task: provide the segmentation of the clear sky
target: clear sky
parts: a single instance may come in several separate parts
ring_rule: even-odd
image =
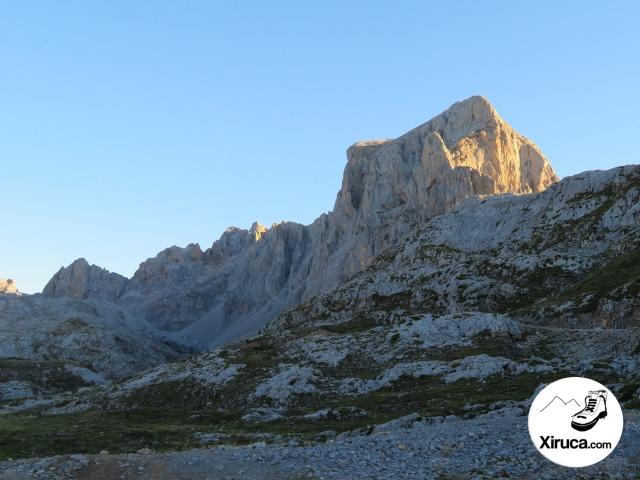
[[[0,1],[0,186],[4,202],[1,224],[0,278],[11,277],[24,292],[40,291],[52,273],[79,257],[130,277],[140,262],[168,246],[199,242],[205,249],[228,227],[289,220],[307,223],[333,207],[349,145],[360,139],[396,137],[460,100],[475,94],[487,96],[507,122],[540,145],[562,177],[585,170],[637,162],[640,101],[640,7],[638,2],[548,1],[335,2],[93,1]]]

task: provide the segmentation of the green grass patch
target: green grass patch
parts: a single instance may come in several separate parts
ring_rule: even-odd
[[[640,249],[636,249],[612,259],[604,265],[592,271],[581,280],[565,289],[556,297],[551,298],[558,304],[568,300],[581,298],[591,295],[590,301],[580,307],[580,311],[588,313],[594,310],[602,297],[611,297],[613,293],[621,287],[626,286],[624,292],[618,292],[625,297],[632,297],[640,293]]]
[[[413,294],[411,290],[404,290],[393,294],[383,295],[376,292],[371,297],[373,308],[388,311],[399,308],[406,310],[410,308]]]
[[[481,334],[474,338],[471,345],[446,347],[431,349],[424,351],[423,358],[444,361],[451,361],[475,355],[486,354],[495,357],[502,357],[514,360],[522,361],[527,359],[529,355],[521,349],[515,341],[508,336]]]
[[[546,383],[563,377],[564,373],[543,374],[526,373],[516,376],[506,376],[496,375],[480,381],[474,380],[462,380],[448,384],[435,377],[403,377],[387,388],[348,400],[351,404],[371,412],[376,424],[410,413],[417,412],[426,416],[457,414],[463,413],[463,407],[468,404],[487,404],[507,400],[524,400],[530,397],[540,383]]]
[[[235,363],[244,363],[249,369],[261,368],[272,365],[279,352],[279,347],[271,337],[266,336],[262,336],[255,339],[247,341],[233,355],[230,359]]]
[[[365,314],[355,314],[351,321],[328,325],[322,325],[321,329],[331,333],[342,334],[350,334],[365,331],[376,327],[380,325],[370,316]]]
[[[88,385],[83,379],[65,368],[65,365],[71,363],[59,360],[41,361],[37,361],[19,358],[5,358],[0,360],[0,382],[6,382],[14,380],[28,382],[38,389],[49,391],[66,391],[73,390]]]
[[[635,394],[640,388],[640,378],[635,378],[626,381],[620,390],[617,395],[618,399],[622,402],[625,402],[635,400],[640,400]]]
[[[526,287],[526,292],[520,295],[502,299],[498,304],[498,311],[506,313],[524,313],[532,307],[550,307],[560,305],[570,301],[577,302],[573,313],[590,313],[594,311],[602,298],[610,298],[614,299],[631,298],[640,293],[640,249],[635,249],[615,257],[602,265],[592,270],[581,278],[576,279],[563,270],[556,267],[539,269],[525,276],[519,283]]]
[[[157,451],[182,450],[200,446],[194,434],[198,432],[216,432],[231,435],[224,443],[247,443],[252,433],[269,433],[298,436],[308,440],[322,431],[331,430],[338,432],[373,426],[416,411],[423,415],[461,414],[465,404],[486,404],[507,400],[523,400],[529,397],[541,382],[547,383],[563,376],[563,373],[540,375],[527,373],[512,377],[492,376],[483,381],[463,380],[448,385],[435,377],[403,377],[388,388],[357,397],[321,398],[309,395],[290,415],[299,415],[323,408],[332,408],[348,413],[350,407],[357,407],[369,413],[366,417],[344,413],[341,418],[329,418],[306,422],[290,417],[282,421],[259,424],[246,424],[239,418],[246,412],[239,409],[218,410],[219,405],[197,410],[180,409],[173,406],[161,408],[141,408],[124,411],[91,411],[72,414],[43,416],[18,414],[0,416],[0,459],[79,453],[94,454],[104,450],[114,453],[134,452],[141,448],[150,448]]]
[[[129,395],[123,398],[122,403],[131,409],[141,408],[164,409],[176,408],[191,409],[197,409],[204,408],[211,399],[212,394],[211,389],[206,388],[206,385],[196,381],[188,380],[182,380],[180,381],[173,381],[161,382],[133,390]]]
[[[425,416],[461,415],[466,413],[462,408],[468,404],[477,404],[488,405],[495,402],[509,400],[525,400],[531,396],[540,383],[547,383],[566,376],[566,372],[550,374],[540,374],[526,373],[516,376],[507,376],[495,375],[482,381],[472,380],[463,380],[447,384],[437,377],[403,377],[387,388],[359,396],[328,399],[309,398],[308,402],[291,412],[299,415],[312,412],[322,408],[331,408],[342,411],[350,407],[357,407],[367,412],[368,416],[358,416],[339,419],[332,418],[313,421],[305,421],[286,419],[280,421],[246,426],[244,428],[256,432],[268,432],[278,434],[295,434],[309,438],[318,433],[329,430],[340,432],[358,429],[370,430],[373,426],[416,412]]]
[[[115,412],[109,411],[92,411],[74,414],[41,416],[17,414],[0,416],[0,459],[17,458],[73,453],[81,453],[94,454],[104,450],[114,453],[134,452],[141,448],[150,448],[156,450],[178,450],[197,447],[198,443],[194,436],[194,432],[224,428],[226,424],[237,420],[239,415],[214,411],[202,411],[192,414],[173,411],[169,409],[148,409]]]

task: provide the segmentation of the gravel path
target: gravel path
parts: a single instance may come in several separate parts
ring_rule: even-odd
[[[530,441],[524,416],[506,410],[470,420],[447,419],[439,423],[419,422],[408,428],[393,427],[381,428],[369,436],[340,436],[325,443],[299,447],[257,444],[249,447],[221,447],[163,454],[101,455],[75,455],[36,460],[15,461],[0,463],[0,480],[52,479],[101,480],[191,480],[246,479],[252,480],[299,479],[450,479],[454,478],[583,479],[597,478],[602,479],[640,478],[640,441],[639,416],[634,412],[626,414],[623,438],[614,453],[601,463],[584,469],[570,469],[556,466],[546,460],[535,450]]]

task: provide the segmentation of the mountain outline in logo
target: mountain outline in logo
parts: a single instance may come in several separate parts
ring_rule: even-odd
[[[555,402],[556,402],[557,405],[556,399],[557,400],[563,403],[563,407],[567,407],[571,405],[571,404],[575,404],[575,407],[579,409],[583,407],[578,402],[578,401],[573,398],[567,401],[565,401],[560,397],[556,395],[547,405],[540,410],[540,412],[543,412]]]

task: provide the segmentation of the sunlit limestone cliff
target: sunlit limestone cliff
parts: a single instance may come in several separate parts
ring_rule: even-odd
[[[16,286],[15,282],[13,280],[9,279],[0,279],[0,294],[8,294],[19,295],[20,293]]]

